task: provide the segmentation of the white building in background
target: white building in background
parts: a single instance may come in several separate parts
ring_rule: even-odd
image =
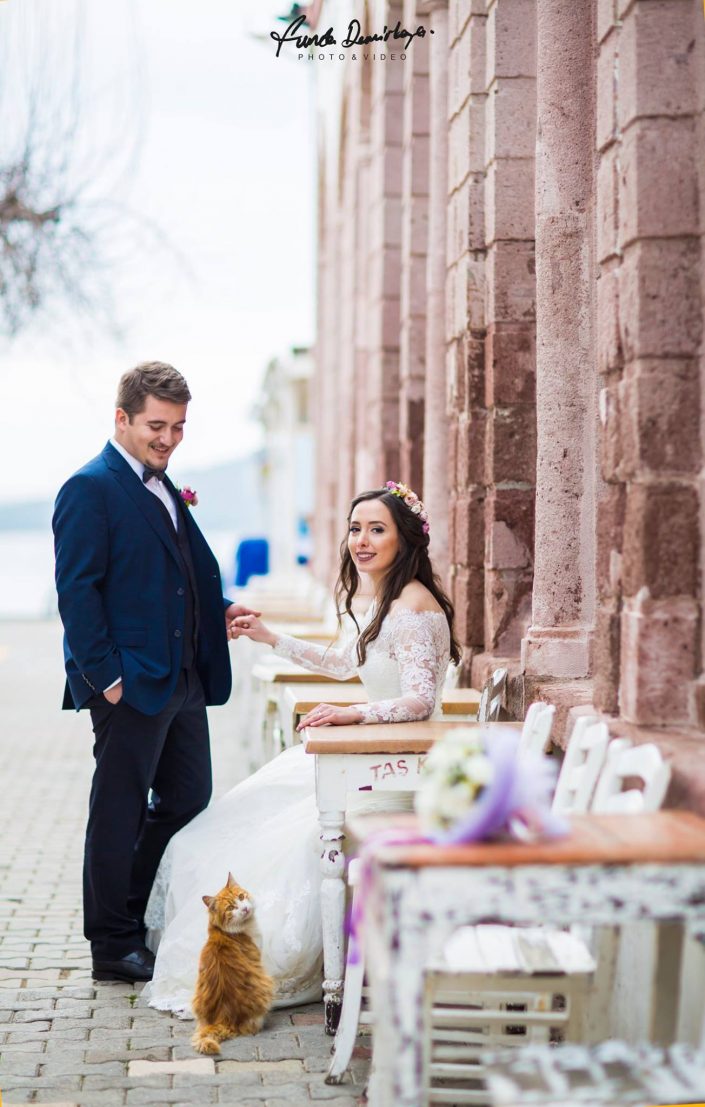
[[[293,347],[286,355],[273,358],[267,367],[255,413],[264,429],[262,476],[267,533],[270,543],[270,572],[275,573],[289,573],[311,555],[310,527],[314,501],[314,448],[310,414],[313,362],[309,347]]]

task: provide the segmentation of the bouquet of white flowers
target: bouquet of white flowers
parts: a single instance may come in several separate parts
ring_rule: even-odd
[[[484,744],[477,731],[469,728],[451,731],[432,747],[421,769],[422,785],[415,798],[415,806],[423,832],[427,834],[447,830],[469,811],[492,780],[494,772],[492,763],[485,750]]]
[[[486,727],[458,728],[450,731],[432,747],[422,767],[422,782],[414,797],[421,831],[385,830],[372,835],[366,842],[361,855],[362,865],[359,893],[354,901],[350,921],[349,964],[358,963],[360,952],[358,937],[370,884],[371,861],[376,847],[425,843],[450,844],[477,842],[507,835],[521,840],[558,836],[567,832],[567,824],[551,813],[550,806],[556,768],[547,757],[518,755],[519,733],[498,723]]]
[[[565,825],[550,814],[550,801],[555,778],[555,767],[546,757],[518,757],[519,734],[495,724],[484,728],[459,728],[449,732],[433,746],[422,768],[422,784],[414,800],[423,835],[439,843],[478,841],[507,833],[519,838],[565,833]]]

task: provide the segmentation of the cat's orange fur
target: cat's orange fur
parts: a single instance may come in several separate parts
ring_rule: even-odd
[[[196,989],[192,1005],[197,1021],[197,1029],[192,1039],[193,1047],[200,1053],[215,1054],[220,1053],[220,1042],[231,1037],[258,1033],[273,999],[274,982],[263,969],[260,952],[250,933],[254,912],[252,897],[229,874],[226,886],[214,896],[202,896],[208,910],[208,938],[201,952]]]

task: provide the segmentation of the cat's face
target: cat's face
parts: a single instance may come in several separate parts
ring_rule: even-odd
[[[208,908],[211,923],[227,933],[235,933],[242,929],[254,915],[254,902],[252,896],[243,888],[237,884],[232,875],[228,873],[228,881],[225,887],[214,896],[203,896],[203,901]]]

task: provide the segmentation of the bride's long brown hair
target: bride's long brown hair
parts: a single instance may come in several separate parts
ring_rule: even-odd
[[[399,497],[384,488],[363,492],[353,499],[348,516],[348,530],[353,512],[359,503],[370,500],[379,500],[388,508],[397,526],[399,541],[399,548],[395,559],[383,580],[381,597],[373,618],[358,639],[357,648],[358,664],[364,665],[367,647],[377,638],[391,605],[400,595],[404,587],[413,580],[417,580],[426,587],[436,600],[446,616],[450,633],[450,657],[457,664],[460,659],[460,648],[453,631],[454,608],[431,564],[428,551],[430,537],[424,532],[422,522]],[[359,576],[348,547],[347,534],[340,547],[341,565],[335,591],[339,622],[344,610],[360,628],[352,609],[352,602],[359,586]]]

